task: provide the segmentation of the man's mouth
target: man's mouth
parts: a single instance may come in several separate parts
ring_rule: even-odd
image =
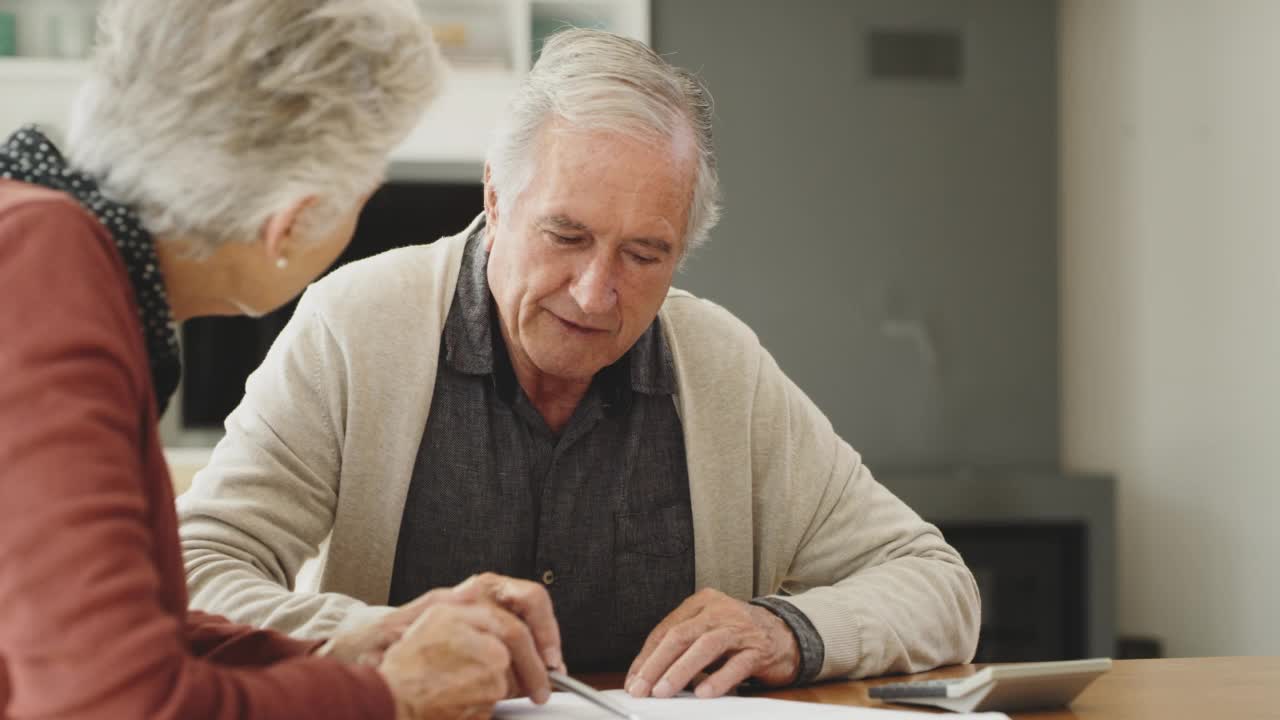
[[[598,334],[607,332],[605,329],[582,325],[567,320],[553,313],[551,313],[562,325],[566,329],[576,334],[589,335]]]

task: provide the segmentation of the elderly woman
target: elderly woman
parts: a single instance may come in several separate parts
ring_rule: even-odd
[[[336,258],[349,241],[362,204],[381,178],[388,153],[419,119],[442,73],[439,56],[411,0],[123,0],[104,7],[96,58],[76,106],[65,157],[40,131],[23,129],[0,148],[0,655],[0,718],[438,718],[488,713],[497,699],[517,690],[545,698],[546,667],[557,642],[548,605],[502,607],[481,592],[447,591],[424,597],[377,625],[342,633],[320,646],[188,611],[172,493],[156,425],[180,373],[174,322],[199,315],[265,313],[289,300]]]

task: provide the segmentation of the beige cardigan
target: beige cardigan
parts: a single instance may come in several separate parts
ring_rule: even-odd
[[[396,250],[342,268],[310,288],[261,367],[249,378],[245,399],[226,421],[226,435],[179,504],[184,555],[193,606],[306,637],[326,636],[340,626],[368,620],[385,611],[403,506],[434,388],[440,342],[469,230],[431,245]],[[822,678],[916,671],[971,659],[979,630],[979,596],[971,574],[940,534],[877,482],[814,404],[782,372],[746,325],[712,303],[673,289],[660,312],[678,376],[676,401],[685,435],[694,528],[696,583],[742,599],[780,593],[806,614],[826,642]],[[297,580],[304,562],[320,553],[319,584]]]

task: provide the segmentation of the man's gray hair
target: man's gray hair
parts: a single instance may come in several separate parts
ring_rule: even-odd
[[[226,241],[253,241],[268,217],[313,194],[321,200],[301,218],[304,240],[327,233],[385,174],[387,155],[412,129],[439,88],[445,68],[430,32],[412,0],[110,0],[99,15],[99,36],[88,79],[76,99],[69,129],[69,156],[74,166],[97,177],[108,197],[136,207],[145,227],[155,235],[189,238],[201,244],[189,250],[203,256]]]
[[[568,29],[549,37],[535,66],[522,83],[499,126],[487,157],[491,181],[498,193],[499,213],[506,215],[517,197],[527,188],[534,172],[534,147],[544,126],[554,117],[576,128],[646,135],[658,140],[674,140],[682,133],[691,131],[697,150],[696,176],[685,235],[687,251],[703,243],[720,217],[720,190],[712,137],[712,99],[706,87],[693,73],[670,64],[643,43],[600,30]]]

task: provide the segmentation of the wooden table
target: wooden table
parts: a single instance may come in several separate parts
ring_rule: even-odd
[[[1094,682],[1067,710],[1010,715],[1017,720],[1242,720],[1280,718],[1280,657],[1228,657],[1208,658],[1116,661],[1113,669]],[[868,698],[867,687],[902,680],[902,676],[874,680],[825,683],[805,688],[761,693],[765,696],[800,701],[856,706],[913,709],[903,705],[887,705]],[[931,679],[964,676],[981,669],[981,664],[948,668],[906,679]],[[621,687],[622,675],[588,675],[583,678],[600,689]]]

